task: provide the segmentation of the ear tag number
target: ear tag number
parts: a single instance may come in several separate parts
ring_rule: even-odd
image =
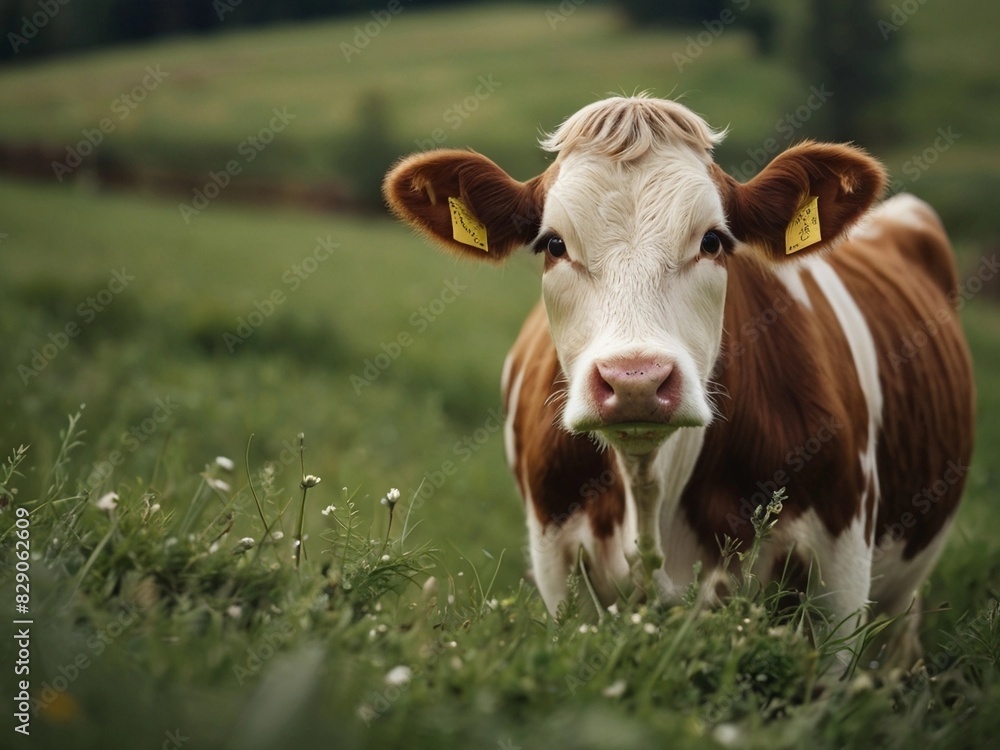
[[[818,196],[809,196],[798,210],[786,229],[786,256],[821,241],[821,234],[818,213]]]
[[[475,217],[460,198],[449,197],[448,199],[452,222],[453,238],[457,241],[484,251],[489,252],[488,248],[486,227]]]

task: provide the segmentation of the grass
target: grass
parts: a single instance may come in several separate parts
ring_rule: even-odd
[[[408,523],[382,539],[362,520],[355,498],[345,496],[322,518],[310,514],[310,528],[319,532],[300,568],[293,564],[290,546],[257,528],[256,543],[219,535],[220,523],[235,506],[225,489],[202,503],[197,489],[184,516],[172,512],[168,495],[150,487],[125,492],[102,510],[87,495],[67,491],[81,424],[74,417],[63,431],[49,494],[18,506],[31,509],[32,667],[37,715],[32,723],[33,747],[125,747],[188,742],[211,747],[383,747],[404,742],[414,747],[647,747],[654,743],[675,746],[797,747],[807,738],[814,747],[841,747],[861,736],[897,747],[920,740],[964,748],[997,731],[997,716],[985,708],[999,697],[1000,605],[995,598],[945,634],[947,643],[928,652],[930,669],[882,680],[861,673],[844,683],[820,682],[836,644],[814,645],[808,634],[818,625],[808,601],[779,618],[780,590],[741,583],[734,597],[719,609],[704,609],[692,591],[683,605],[609,613],[599,627],[577,615],[582,583],[557,621],[547,616],[538,596],[522,582],[514,588],[495,587],[495,567],[467,564],[438,577],[428,577],[436,552],[411,543],[412,503],[402,502]],[[262,507],[272,529],[293,522],[265,467],[259,474]],[[4,492],[17,490],[20,455],[5,464]],[[5,512],[2,544],[9,555],[14,523]],[[226,469],[215,464],[201,484],[217,484]],[[756,525],[766,535],[766,518]]]
[[[954,535],[929,591],[924,629],[930,673],[884,683],[860,675],[844,689],[817,698],[810,689],[830,658],[770,605],[774,592],[749,590],[716,612],[687,606],[622,612],[593,630],[570,609],[554,623],[524,577],[523,515],[502,459],[502,441],[487,430],[502,357],[538,291],[535,259],[523,257],[502,271],[454,264],[388,222],[210,208],[192,232],[177,216],[175,204],[150,198],[0,183],[0,224],[10,231],[3,250],[19,260],[3,280],[2,333],[15,355],[2,386],[4,445],[31,445],[5,486],[32,515],[33,686],[49,701],[32,724],[39,745],[108,746],[108,726],[129,745],[164,743],[175,730],[208,746],[380,746],[402,742],[428,747],[647,746],[652,743],[793,747],[807,737],[819,747],[836,747],[861,736],[962,746],[997,729],[987,706],[997,699],[995,587],[1000,557],[989,519],[997,478],[995,401],[1000,390],[1000,311],[977,296],[964,309],[977,363],[981,403],[979,447]],[[276,287],[288,297],[231,355],[222,340]],[[25,385],[16,370],[71,320],[83,330]],[[135,278],[86,326],[76,309],[122,267]],[[350,381],[404,329],[414,341],[359,394]],[[298,432],[305,432],[304,471],[322,478],[304,500],[305,557],[297,570],[292,555],[302,493]],[[281,277],[311,254],[319,236],[341,244],[295,291]],[[409,318],[436,300],[445,281],[468,287],[419,333]],[[394,485],[404,493],[391,530],[380,498]],[[12,514],[4,512],[1,549],[10,561]],[[386,684],[386,676],[398,665],[411,669],[409,683]],[[112,490],[119,498],[111,513],[96,507],[96,500]],[[42,223],[31,219],[41,204],[64,220]],[[450,459],[459,469],[439,489],[433,485]],[[230,473],[214,460],[218,454],[235,460]],[[80,412],[70,436],[65,415]]]
[[[808,638],[816,614],[809,602],[779,617],[776,592],[741,579],[740,596],[712,611],[690,598],[680,607],[625,610],[593,628],[572,605],[553,621],[525,577],[524,515],[505,465],[494,414],[502,359],[539,292],[537,259],[522,256],[500,269],[457,264],[384,219],[265,211],[215,202],[186,224],[174,198],[105,192],[80,179],[60,186],[0,182],[0,334],[9,358],[0,386],[0,440],[9,459],[0,473],[0,588],[4,602],[14,598],[15,506],[31,511],[32,690],[40,711],[32,722],[33,746],[114,747],[563,747],[838,747],[860,743],[973,747],[997,733],[1000,543],[992,532],[993,500],[1000,489],[1000,312],[983,291],[961,311],[974,355],[979,395],[977,450],[951,541],[926,590],[923,630],[927,670],[892,678],[861,673],[821,694],[814,690],[834,646]],[[552,31],[540,6],[401,14],[349,64],[337,44],[352,37],[355,20],[176,40],[4,71],[0,98],[19,102],[0,116],[0,138],[42,137],[69,144],[152,64],[172,73],[108,138],[106,147],[151,165],[186,164],[206,173],[286,103],[300,118],[249,167],[261,174],[324,177],[358,123],[354,105],[373,92],[384,96],[394,146],[412,151],[486,75],[504,83],[443,144],[482,148],[523,177],[543,164],[530,145],[537,132],[607,90],[677,91],[714,122],[734,124],[723,165],[772,134],[774,121],[809,90],[785,64],[746,59],[749,39],[727,32],[679,76],[671,60],[687,32],[628,31],[607,8],[587,4]],[[981,67],[995,8],[965,0],[982,21],[927,3],[908,23],[907,57],[927,91],[911,90],[901,103],[907,133],[883,157],[896,174],[937,128],[953,124],[963,138],[911,187],[947,210],[966,277],[997,240],[994,213],[981,207],[994,192],[997,150],[988,131],[996,74]],[[391,523],[381,499],[394,486],[402,492]],[[301,517],[304,554],[298,567],[293,557]],[[302,473],[323,479],[304,491]],[[115,508],[97,506],[116,493]]]

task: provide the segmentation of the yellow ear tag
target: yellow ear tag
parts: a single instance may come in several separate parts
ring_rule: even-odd
[[[810,196],[798,210],[786,229],[786,255],[791,254],[822,240],[818,215],[818,196]]]
[[[457,241],[480,249],[485,252],[489,252],[488,248],[486,227],[476,219],[466,205],[458,198],[448,197],[453,229],[453,238]]]

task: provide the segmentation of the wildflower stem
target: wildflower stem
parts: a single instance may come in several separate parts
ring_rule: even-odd
[[[264,516],[260,502],[254,487],[250,470],[249,455],[250,445],[254,436],[252,432],[248,439],[245,455],[246,469],[248,485],[254,500],[264,531],[265,538],[268,533],[269,526]]]
[[[296,568],[300,568],[299,567],[304,545],[303,537],[304,513],[305,503],[308,490],[304,482],[301,486],[302,490],[302,496],[297,524],[294,547],[294,557]]]
[[[385,537],[379,555],[380,556],[384,553],[388,543],[393,519],[394,509],[394,504],[389,503],[388,506],[388,522]]]
[[[304,553],[304,541],[303,537],[304,517],[304,512],[307,493],[309,488],[313,487],[321,481],[319,477],[306,474],[304,464],[304,433],[300,432],[298,436],[300,457],[302,499],[301,499],[296,532],[294,543],[294,558],[296,569],[300,566],[301,559]]]

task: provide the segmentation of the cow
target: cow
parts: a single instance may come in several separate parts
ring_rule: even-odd
[[[779,519],[761,547],[753,572],[763,581],[779,580],[815,594],[835,623],[909,614],[893,639],[894,660],[911,663],[918,655],[919,590],[940,555],[962,494],[972,449],[974,388],[970,357],[956,309],[958,273],[943,225],[929,205],[906,193],[878,202],[888,182],[883,165],[857,146],[807,141],[786,148],[749,181],[739,182],[713,162],[713,148],[725,135],[681,103],[640,95],[609,98],[586,105],[540,142],[555,158],[542,174],[521,183],[480,153],[448,148],[403,157],[386,175],[383,194],[395,216],[462,258],[501,263],[523,246],[542,256],[542,299],[529,315],[502,367],[505,451],[525,506],[534,579],[552,615],[568,597],[570,576],[583,571],[601,608],[636,590],[670,603],[679,599],[701,572],[697,585],[719,587],[728,539],[746,549],[755,535],[751,514],[783,487],[786,495]]]

